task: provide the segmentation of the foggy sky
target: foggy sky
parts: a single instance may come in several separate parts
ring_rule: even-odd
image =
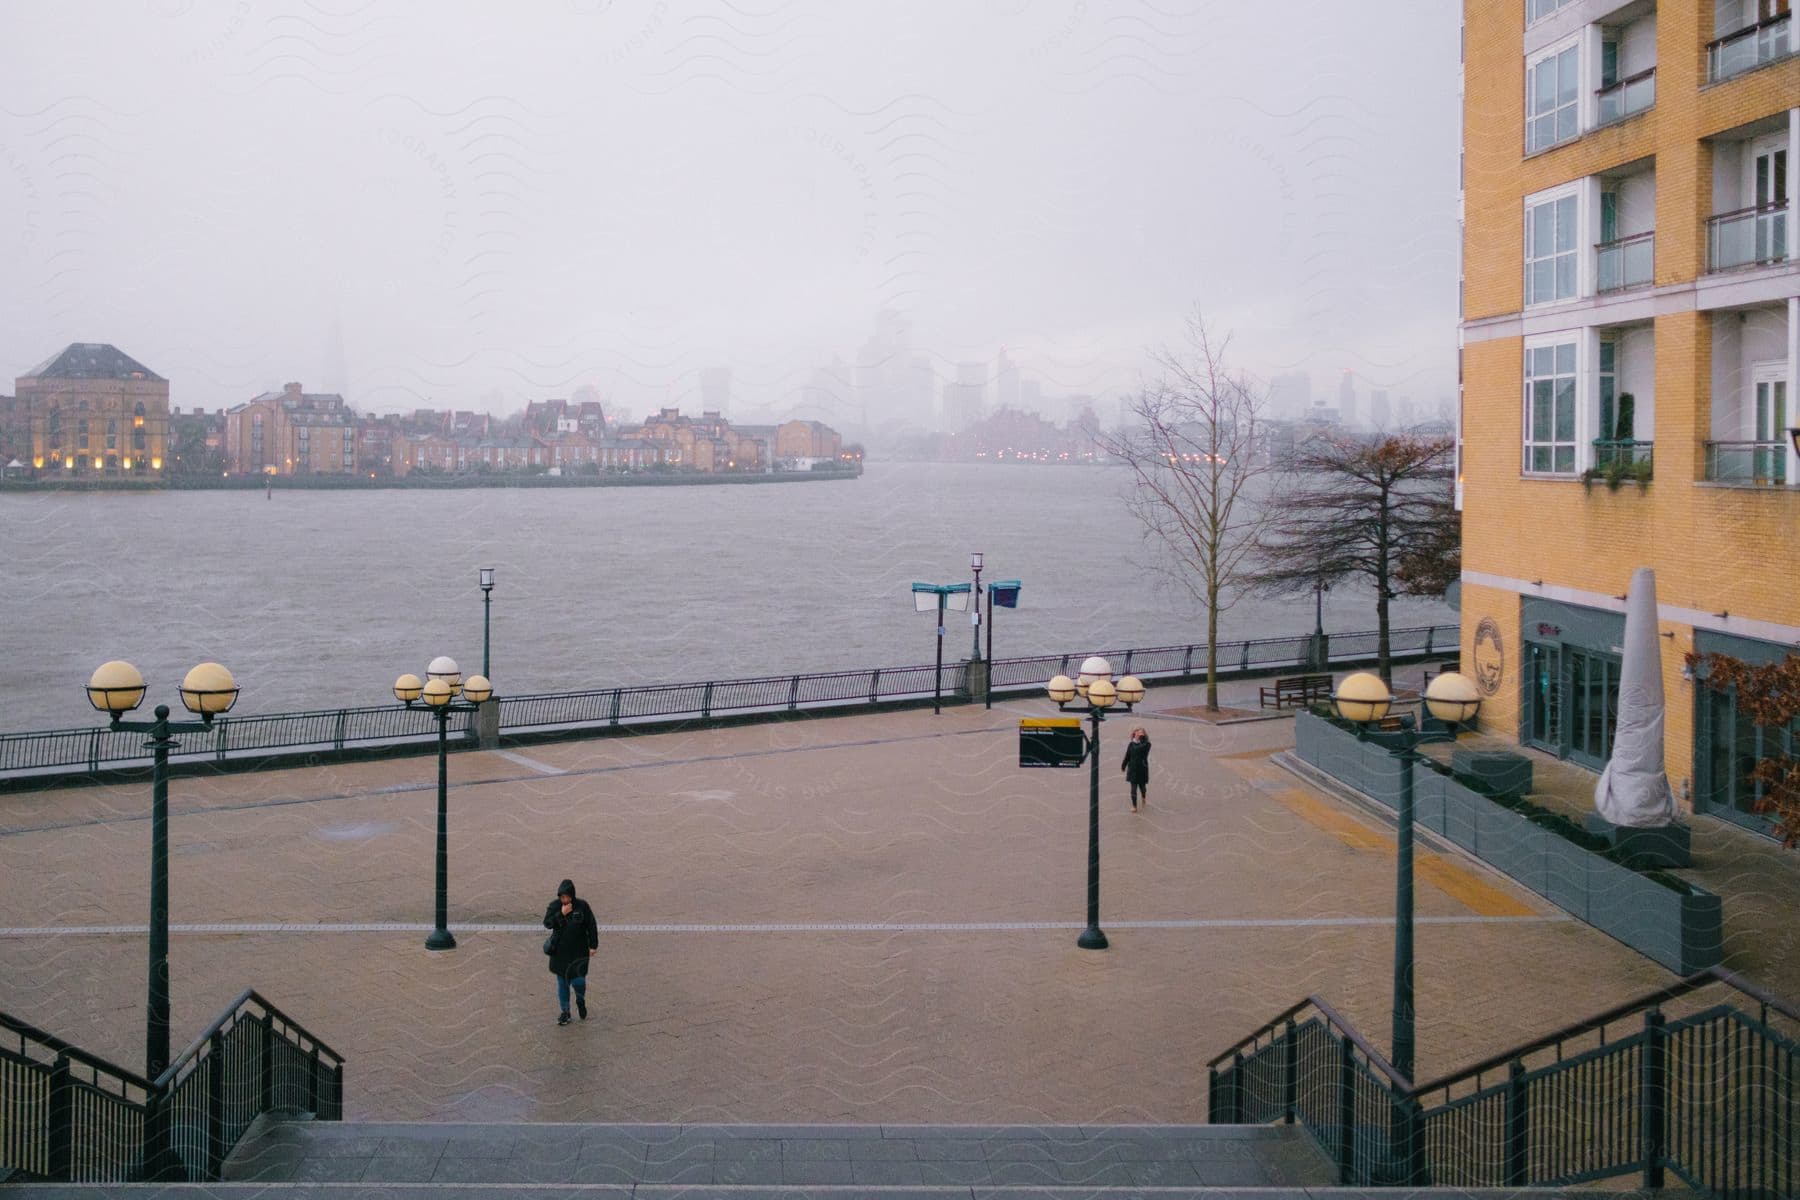
[[[1328,395],[1345,367],[1363,384],[1430,401],[1455,389],[1458,6],[1443,0],[1374,3],[984,2],[676,4],[675,0],[573,0],[517,5],[339,0],[283,5],[226,0],[148,0],[140,4],[7,0],[0,25],[0,388],[71,341],[111,342],[172,380],[172,404],[218,408],[294,379],[379,413],[429,405],[508,410],[591,383],[638,417],[658,403],[697,406],[700,368],[734,368],[733,417],[792,413],[809,368],[853,357],[884,307],[903,312],[941,378],[1002,348],[1049,393],[1110,393],[1135,382],[1149,346],[1175,337],[1191,305],[1234,334],[1237,364],[1262,375],[1305,368]]]

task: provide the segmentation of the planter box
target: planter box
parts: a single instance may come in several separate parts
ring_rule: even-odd
[[[1540,895],[1547,894],[1548,886],[1545,878],[1546,862],[1543,838],[1556,836],[1536,826],[1520,814],[1478,796],[1486,806],[1478,812],[1476,850],[1480,858]]]
[[[1451,767],[1455,776],[1472,778],[1496,793],[1513,796],[1522,796],[1531,792],[1533,771],[1531,760],[1523,755],[1502,751],[1464,749],[1460,747],[1452,750]]]
[[[1590,851],[1549,830],[1540,830],[1545,860],[1544,874],[1546,889],[1542,894],[1554,904],[1583,921],[1588,921],[1588,860],[1595,857]]]
[[[1473,854],[1478,854],[1478,826],[1482,812],[1493,807],[1490,801],[1453,780],[1446,780],[1444,792],[1443,835],[1455,844]]]
[[[1649,828],[1620,827],[1614,825],[1596,812],[1585,814],[1584,824],[1588,832],[1608,839],[1619,852],[1625,862],[1638,869],[1691,866],[1690,832],[1687,826],[1679,823]]]
[[[1720,897],[1697,888],[1692,895],[1675,891],[1584,848],[1428,768],[1413,763],[1415,821],[1490,864],[1570,913],[1683,976],[1717,965],[1722,958]],[[1365,742],[1308,712],[1296,717],[1296,751],[1301,759],[1393,809],[1397,807],[1401,780],[1399,765],[1384,747]]]
[[[1717,964],[1722,957],[1719,896],[1704,891],[1686,896],[1596,854],[1588,855],[1588,922],[1680,975],[1688,975]]]

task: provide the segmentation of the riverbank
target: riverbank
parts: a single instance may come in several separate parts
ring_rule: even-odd
[[[0,483],[0,491],[25,492],[110,492],[304,490],[351,491],[489,488],[560,488],[722,485],[812,482],[860,478],[861,469],[830,469],[747,474],[649,473],[577,475],[462,474],[372,478],[332,475],[256,475],[177,478],[159,482],[128,480],[6,480]]]

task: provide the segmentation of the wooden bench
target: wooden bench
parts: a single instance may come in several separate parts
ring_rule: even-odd
[[[1298,676],[1277,678],[1273,687],[1260,688],[1260,707],[1266,708],[1303,707],[1316,700],[1329,700],[1334,685],[1330,674],[1314,674]]]

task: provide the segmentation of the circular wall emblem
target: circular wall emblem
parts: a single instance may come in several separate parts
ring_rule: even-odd
[[[1473,656],[1473,676],[1478,689],[1484,696],[1493,696],[1498,692],[1505,665],[1503,642],[1499,627],[1491,617],[1483,617],[1477,626],[1474,635]]]

